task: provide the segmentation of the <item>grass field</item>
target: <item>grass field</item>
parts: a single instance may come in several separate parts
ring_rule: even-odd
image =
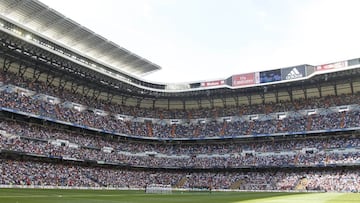
[[[211,193],[205,192],[175,192],[172,194],[165,195],[157,194],[146,194],[141,191],[104,191],[82,190],[50,190],[28,189],[0,189],[0,203],[56,203],[97,203],[101,202],[106,203],[113,203],[117,202],[122,203],[235,203],[239,202],[244,203],[253,203],[257,202],[266,203],[346,203],[360,203],[360,193],[277,193],[255,192],[215,192]]]

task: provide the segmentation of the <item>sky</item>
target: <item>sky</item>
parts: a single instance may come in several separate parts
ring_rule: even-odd
[[[144,77],[145,80],[163,83],[180,83],[224,79],[236,74],[281,68],[303,64],[317,65],[355,58],[360,58],[360,11],[360,1],[356,0],[63,0],[59,1],[49,0],[39,0],[71,19],[136,54],[160,66],[162,69]]]

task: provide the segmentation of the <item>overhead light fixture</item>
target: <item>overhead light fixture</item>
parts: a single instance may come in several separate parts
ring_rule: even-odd
[[[19,35],[22,35],[22,32],[16,29],[12,29],[13,32]]]
[[[25,37],[26,39],[31,40],[32,38],[33,37],[29,34],[26,34]]]

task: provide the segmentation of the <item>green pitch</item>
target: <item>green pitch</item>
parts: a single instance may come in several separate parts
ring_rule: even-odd
[[[209,192],[175,192],[172,194],[167,195],[155,194],[146,194],[142,191],[104,191],[82,190],[49,190],[27,189],[0,189],[0,202],[3,203],[65,203],[121,203],[253,203],[257,202],[266,203],[360,203],[360,193],[286,193],[246,192],[214,192],[210,194]]]

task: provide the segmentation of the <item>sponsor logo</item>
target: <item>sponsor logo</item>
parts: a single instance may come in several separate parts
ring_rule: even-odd
[[[340,61],[342,62],[338,62],[329,64],[320,65],[316,67],[316,70],[319,71],[327,70],[331,69],[335,69],[344,68],[348,66],[347,63],[347,61]]]
[[[224,85],[225,83],[225,81],[224,80],[221,80],[217,81],[203,82],[201,84],[202,87],[206,87],[217,86]]]
[[[259,74],[253,73],[250,73],[246,74],[236,75],[232,77],[232,86],[240,86],[251,85],[257,83],[259,83]]]
[[[300,72],[299,72],[297,68],[293,68],[288,74],[286,77],[286,80],[294,79],[303,77],[303,74]]]

